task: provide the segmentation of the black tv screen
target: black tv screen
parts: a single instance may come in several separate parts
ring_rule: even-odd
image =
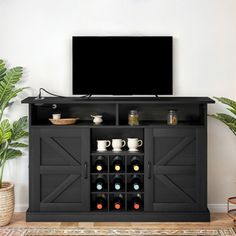
[[[73,94],[109,95],[170,95],[173,93],[172,82],[172,37],[168,36],[77,36],[73,38],[73,67],[72,71],[73,81]]]

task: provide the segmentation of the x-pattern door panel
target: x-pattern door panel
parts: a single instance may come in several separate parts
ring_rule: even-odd
[[[89,176],[87,172],[89,168],[89,146],[90,148],[89,139],[89,129],[77,128],[75,129],[59,127],[57,128],[34,129],[32,137],[34,158],[35,168],[35,174],[37,177],[31,182],[38,181],[40,186],[37,190],[36,186],[31,185],[39,195],[35,200],[33,195],[31,200],[33,203],[34,210],[69,211],[89,211],[89,190]],[[38,170],[36,161],[40,167]]]
[[[203,199],[200,198],[201,182],[202,178],[200,169],[200,165],[205,156],[204,152],[201,145],[204,145],[204,134],[202,129],[190,128],[183,129],[175,128],[162,128],[158,129],[146,129],[145,136],[146,145],[145,148],[145,154],[148,160],[149,165],[152,165],[146,170],[152,172],[150,178],[145,178],[145,193],[152,192],[146,200],[147,206],[146,210],[163,211],[170,211],[174,210],[187,211],[201,210]]]

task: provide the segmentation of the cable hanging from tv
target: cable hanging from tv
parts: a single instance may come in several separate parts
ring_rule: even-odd
[[[47,90],[43,88],[39,88],[39,92],[37,98],[36,96],[35,100],[43,100],[44,98],[42,95],[42,91],[46,92],[46,93],[55,97],[64,98],[66,98],[66,96],[63,96],[52,93]],[[90,98],[91,96],[91,94],[87,94],[85,95],[79,97],[81,98]]]

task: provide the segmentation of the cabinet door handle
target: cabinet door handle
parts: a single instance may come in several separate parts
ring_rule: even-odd
[[[151,162],[148,162],[148,179],[151,179]]]
[[[85,177],[83,178],[87,179],[88,177],[88,163],[86,161],[84,165],[85,171]]]

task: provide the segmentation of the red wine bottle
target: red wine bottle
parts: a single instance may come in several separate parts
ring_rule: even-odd
[[[101,156],[98,156],[95,161],[95,170],[98,172],[100,172],[104,170],[105,168],[105,157]]]
[[[138,210],[142,207],[143,203],[143,202],[142,198],[140,194],[137,194],[136,196],[131,199],[131,203],[132,209],[137,210]]]
[[[123,168],[122,158],[123,157],[118,156],[114,157],[114,158],[112,162],[112,170],[115,172],[120,172]]]
[[[113,208],[116,210],[121,210],[124,205],[124,196],[121,194],[118,195],[120,196],[115,197],[113,201]]]
[[[135,156],[133,156],[131,160],[131,167],[132,171],[137,172],[139,172],[142,168],[142,163],[139,157]]]
[[[142,185],[140,176],[136,175],[134,175],[131,179],[131,186],[132,190],[137,191],[139,191],[141,189],[141,185]]]
[[[107,200],[105,194],[101,194],[103,195],[98,195],[95,201],[96,209],[98,210],[102,210],[106,207],[107,203]]]
[[[123,188],[123,180],[121,176],[118,175],[115,175],[114,179],[113,177],[113,183],[112,183],[114,190],[119,191]]]
[[[95,181],[96,190],[100,191],[104,190],[106,183],[105,177],[102,175],[98,175]]]

